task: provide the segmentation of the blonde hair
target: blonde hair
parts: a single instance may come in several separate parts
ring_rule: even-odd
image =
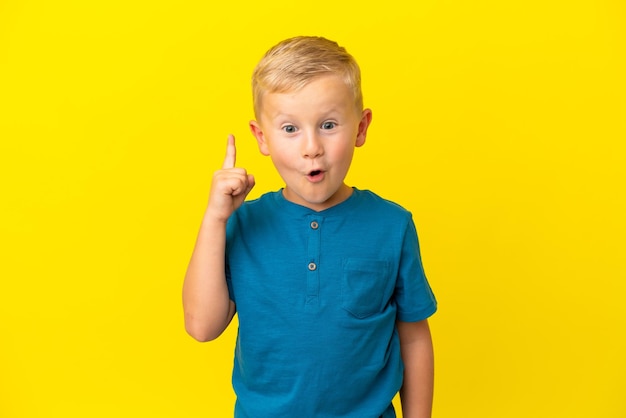
[[[352,90],[356,107],[359,112],[363,110],[363,104],[360,69],[356,61],[346,50],[335,42],[322,37],[304,36],[299,36],[282,41],[267,51],[254,70],[252,78],[253,101],[254,111],[257,118],[260,116],[261,104],[264,93],[283,93],[300,89],[314,78],[324,75],[335,74],[341,76],[348,87]]]

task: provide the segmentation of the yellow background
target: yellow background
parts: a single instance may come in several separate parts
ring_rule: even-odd
[[[267,48],[284,38],[300,34],[322,35],[338,41],[355,56],[363,68],[365,103],[375,114],[366,146],[358,150],[348,182],[395,200],[412,211],[419,231],[426,270],[441,306],[431,322],[436,348],[435,418],[470,417],[626,417],[626,270],[625,265],[626,7],[624,1],[558,0],[384,2],[376,6],[357,1],[273,2],[3,0],[0,9],[0,417],[229,417],[234,400],[230,382],[235,326],[217,341],[201,345],[184,334],[180,287],[208,195],[211,173],[221,165],[227,133],[238,136],[238,163],[257,176],[253,197],[282,186],[268,159],[260,155],[246,125],[252,116],[249,83],[252,67]]]

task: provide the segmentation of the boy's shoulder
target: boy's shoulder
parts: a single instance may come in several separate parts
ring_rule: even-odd
[[[374,204],[379,206],[388,210],[406,214],[410,213],[408,210],[398,203],[383,197],[372,191],[367,189],[363,189],[363,190],[355,188],[354,193],[362,199],[364,203],[369,204]]]
[[[280,200],[281,190],[266,192],[258,197],[248,200],[244,201],[243,205],[238,209],[239,211],[244,210],[252,210],[258,208],[278,205],[281,199]]]
[[[404,223],[412,221],[412,213],[407,209],[395,201],[385,198],[370,190],[366,189],[363,190],[355,189],[354,194],[357,205],[354,212],[357,216],[368,220],[368,222],[389,223],[391,224]]]

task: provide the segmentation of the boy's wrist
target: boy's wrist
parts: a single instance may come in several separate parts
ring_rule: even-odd
[[[224,218],[223,216],[217,215],[208,208],[205,212],[203,220],[203,225],[206,227],[225,227],[228,221],[228,217]]]

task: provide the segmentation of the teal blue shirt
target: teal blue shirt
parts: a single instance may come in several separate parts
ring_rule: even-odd
[[[410,213],[398,205],[383,199],[371,192],[356,189],[347,200],[331,208],[318,212],[285,200],[281,191],[266,194],[256,200],[245,202],[228,220],[226,253],[227,277],[231,299],[236,303],[239,325],[233,372],[233,386],[237,396],[235,416],[241,418],[314,417],[373,418],[395,416],[390,402],[401,387],[403,371],[396,320],[412,322],[426,319],[436,311],[436,302],[423,270],[415,227]]]

